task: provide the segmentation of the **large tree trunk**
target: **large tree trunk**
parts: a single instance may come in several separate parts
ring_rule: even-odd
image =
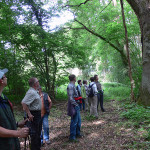
[[[127,0],[128,2],[131,6],[135,12],[139,20],[139,22],[141,30],[141,38],[143,54],[143,65],[142,80],[140,92],[140,95],[139,102],[147,106],[150,106],[150,0]]]

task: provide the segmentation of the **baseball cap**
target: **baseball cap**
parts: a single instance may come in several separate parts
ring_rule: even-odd
[[[0,80],[2,78],[4,74],[8,72],[8,69],[6,68],[1,70],[0,71]]]

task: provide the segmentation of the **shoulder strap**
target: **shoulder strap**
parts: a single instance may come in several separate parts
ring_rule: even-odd
[[[48,100],[48,94],[44,92],[43,93],[44,100]]]
[[[13,114],[13,105],[8,98],[4,95],[3,96],[4,101],[0,101],[0,102],[4,103],[2,102],[7,103],[8,103],[11,109],[11,110]]]
[[[93,85],[89,85],[89,89],[90,88],[96,83],[91,84]]]

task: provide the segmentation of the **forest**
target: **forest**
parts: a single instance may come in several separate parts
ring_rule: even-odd
[[[0,0],[0,69],[6,68],[10,71],[6,74],[9,83],[3,92],[14,105],[16,121],[23,119],[23,112],[21,102],[29,88],[28,81],[30,77],[36,77],[44,91],[48,93],[52,101],[52,106],[49,118],[50,133],[51,145],[44,145],[43,149],[100,149],[112,150],[131,149],[139,149],[146,150],[150,149],[150,55],[150,0]],[[104,104],[106,112],[99,112],[99,119],[96,120],[87,113],[81,112],[83,134],[86,136],[78,143],[71,143],[67,142],[69,134],[69,126],[70,118],[66,115],[67,105],[67,86],[69,82],[68,75],[75,74],[78,80],[87,80],[89,84],[90,78],[97,73],[104,92]],[[22,148],[24,147],[24,139],[20,139]]]

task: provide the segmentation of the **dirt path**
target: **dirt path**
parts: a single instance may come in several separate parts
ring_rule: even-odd
[[[105,106],[106,112],[102,113],[103,112],[99,111],[99,119],[95,120],[90,120],[87,113],[83,112],[81,112],[82,120],[82,127],[81,129],[84,136],[82,139],[80,139],[79,143],[71,143],[68,141],[69,137],[69,133],[70,117],[67,116],[66,113],[67,104],[62,103],[58,105],[53,108],[49,118],[50,126],[50,138],[51,142],[50,146],[45,144],[42,148],[42,150],[95,150],[117,150],[134,149],[128,146],[132,145],[133,141],[138,141],[134,138],[136,134],[132,127],[126,129],[123,125],[123,119],[119,118],[119,114],[118,114],[120,110],[118,106],[116,101],[106,101]]]

